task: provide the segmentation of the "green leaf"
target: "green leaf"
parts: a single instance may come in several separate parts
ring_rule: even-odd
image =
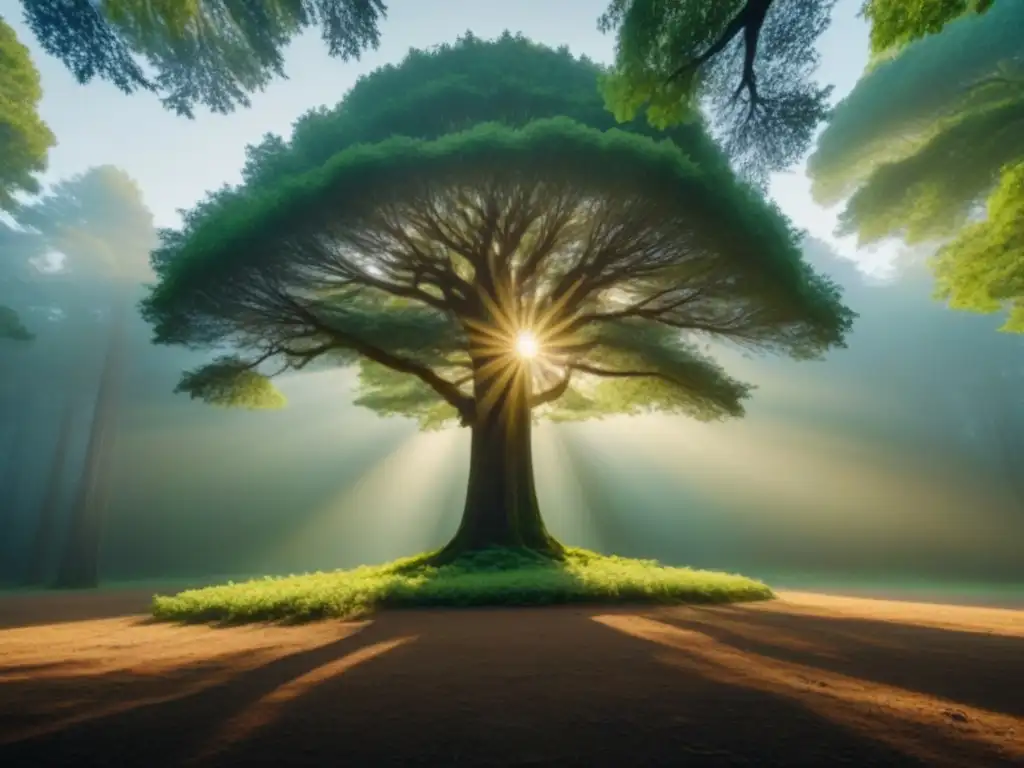
[[[346,60],[357,57],[368,48],[376,48],[380,38],[378,25],[387,12],[383,0],[262,0],[258,2],[235,2],[231,0],[103,0],[99,2],[54,2],[50,0],[23,0],[25,19],[44,51],[62,61],[81,84],[96,77],[110,82],[127,94],[141,89],[158,93],[164,106],[180,115],[193,118],[196,105],[220,114],[251,105],[248,96],[265,88],[275,77],[284,77],[283,54],[290,42],[307,28],[318,27],[331,55]]]
[[[15,194],[20,192],[34,194],[40,190],[36,175],[46,170],[49,150],[56,145],[56,138],[38,114],[38,107],[43,95],[39,74],[30,57],[28,49],[18,41],[13,29],[0,17],[0,72],[4,73],[0,81],[0,210],[14,211],[18,205]]]
[[[620,120],[631,120],[642,112],[652,126],[662,129],[699,120],[702,108],[737,169],[750,179],[763,184],[770,173],[788,169],[804,155],[818,126],[827,116],[831,89],[812,80],[818,63],[817,39],[827,27],[835,0],[792,0],[769,2],[738,0],[614,0],[599,23],[604,32],[616,32],[616,55],[612,70],[600,83],[608,107]],[[753,71],[744,72],[744,55],[750,53]]]
[[[822,206],[841,202],[860,186],[878,167],[916,155],[951,120],[958,124],[968,112],[999,103],[1012,94],[1000,87],[978,89],[978,85],[999,78],[1009,80],[1006,86],[1013,90],[1014,73],[1020,74],[1024,60],[1019,31],[1024,23],[1024,4],[1017,2],[996,3],[989,13],[952,22],[940,35],[928,36],[909,45],[894,58],[866,72],[851,92],[835,107],[808,163],[814,199]]]
[[[287,401],[267,377],[252,370],[251,364],[232,356],[223,356],[213,362],[184,373],[174,392],[188,394],[191,399],[199,399],[218,406],[266,410],[281,409]]]
[[[902,47],[913,41],[940,32],[949,23],[965,15],[986,12],[995,0],[865,0],[862,11],[863,16],[871,23],[871,50],[877,54]]]
[[[949,301],[952,308],[987,313],[1010,310],[1002,331],[1024,333],[1024,161],[1004,170],[999,188],[989,199],[987,219],[964,229],[957,238],[943,247],[934,259],[938,297]]]

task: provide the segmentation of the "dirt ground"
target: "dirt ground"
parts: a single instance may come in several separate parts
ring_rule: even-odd
[[[625,608],[584,607],[508,610],[394,612],[360,623],[323,622],[300,627],[186,628],[152,623],[144,618],[149,592],[116,592],[0,597],[0,767],[223,766],[737,766],[1024,766],[1024,611],[784,593],[777,602],[735,607]]]

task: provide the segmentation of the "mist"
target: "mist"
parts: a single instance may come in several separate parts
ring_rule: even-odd
[[[135,145],[124,179],[62,190],[57,182],[116,161],[111,142],[93,156],[71,129],[66,142],[80,153],[39,200],[38,231],[27,241],[11,222],[1,222],[0,305],[12,307],[35,338],[28,342],[0,339],[0,581],[7,586],[51,583],[91,535],[98,541],[98,571],[103,582],[182,580],[307,572],[381,562],[442,545],[457,528],[467,482],[470,436],[464,428],[422,432],[411,419],[382,418],[353,404],[354,368],[290,373],[279,381],[288,407],[267,413],[216,408],[174,391],[182,372],[211,360],[212,353],[152,345],[153,332],[137,308],[154,279],[147,260],[162,227],[178,225],[169,211],[216,187],[197,161],[194,183],[182,180],[164,157],[147,166]],[[806,259],[844,287],[846,303],[860,315],[846,347],[815,363],[745,355],[731,347],[714,349],[730,374],[757,386],[744,419],[706,424],[660,415],[538,426],[533,445],[540,504],[552,533],[568,544],[675,564],[745,573],[781,584],[925,583],[1007,585],[1024,583],[1024,399],[1024,336],[997,332],[1002,318],[954,311],[938,301],[924,255],[908,252],[879,272],[851,259],[838,243],[808,235],[804,243]],[[237,161],[244,145],[324,99],[335,103],[346,89],[335,83],[270,120],[276,84],[234,136],[225,122],[216,125]],[[385,48],[345,72],[342,84],[421,43],[410,30],[411,8],[395,2],[395,25],[384,30]],[[46,228],[67,213],[46,201],[71,199],[92,212],[71,242]],[[597,35],[567,41],[526,30],[535,40],[606,58],[611,43]],[[808,201],[802,210],[785,178],[772,182],[781,206],[796,219],[819,216]],[[153,117],[140,104],[99,84],[103,96],[135,105],[122,116],[141,134]],[[867,36],[846,2],[831,37],[851,35],[861,49]],[[587,2],[562,26],[590,30],[604,4]],[[847,88],[857,75],[847,52],[824,58],[826,71],[842,66]],[[200,141],[198,125],[214,125],[219,116],[203,116],[179,135],[179,150]],[[303,58],[297,78],[312,90],[319,70]],[[41,61],[45,84],[63,82],[49,68]]]
[[[571,544],[624,555],[794,580],[926,580],[1013,583],[1024,579],[1019,543],[1024,537],[1024,483],[1015,469],[1024,411],[1013,396],[1024,379],[1024,338],[995,333],[996,319],[951,312],[931,299],[928,272],[910,263],[894,281],[871,280],[819,241],[809,240],[805,252],[814,265],[844,283],[850,305],[861,315],[848,347],[820,362],[800,363],[718,351],[730,370],[758,387],[744,420],[705,424],[674,417],[619,418],[580,424],[544,424],[535,432],[534,449],[540,502],[553,533]],[[384,419],[351,404],[354,374],[344,369],[293,374],[280,383],[289,407],[271,412],[218,409],[172,392],[181,371],[210,356],[149,345],[149,327],[133,312],[127,328],[114,432],[99,469],[102,513],[100,572],[107,582],[302,572],[379,562],[441,545],[457,527],[468,470],[468,432],[458,429],[423,432],[405,418]],[[53,307],[26,314],[39,327],[33,345],[3,346],[4,386],[0,453],[4,488],[2,578],[12,584],[23,580],[37,554],[33,544],[54,475],[54,455],[70,390],[76,399],[67,457],[56,481],[60,488],[43,570],[52,575],[67,544],[69,522],[80,488],[103,360],[103,317],[91,327],[77,327]]]

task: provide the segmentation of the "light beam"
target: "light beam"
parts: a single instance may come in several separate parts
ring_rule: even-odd
[[[539,352],[539,344],[534,334],[529,331],[520,331],[516,338],[515,345],[516,354],[520,357],[527,360],[536,357]]]

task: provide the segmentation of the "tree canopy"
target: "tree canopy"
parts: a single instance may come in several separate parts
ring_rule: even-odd
[[[249,107],[249,94],[262,90],[274,77],[284,77],[283,50],[294,37],[307,28],[319,27],[330,54],[345,60],[358,57],[363,50],[379,45],[379,23],[387,11],[382,0],[266,0],[260,3],[231,0],[22,0],[25,18],[44,50],[62,61],[79,82],[86,83],[97,77],[112,83],[127,94],[142,89],[157,93],[166,107],[180,115],[192,117],[195,106],[204,106],[216,113],[229,113],[239,106]]]
[[[53,185],[46,193],[20,206],[11,224],[0,222],[0,302],[9,305],[10,312],[35,306],[56,306],[79,322],[84,315],[106,305],[110,288],[119,283],[138,283],[152,275],[147,258],[157,242],[151,213],[145,204],[137,184],[121,169],[111,166],[99,166]],[[17,328],[17,313],[0,318],[0,328]],[[57,264],[41,264],[47,255],[59,259]]]
[[[57,143],[55,137],[37,112],[42,93],[39,74],[31,60],[28,49],[18,41],[13,29],[0,16],[0,72],[4,73],[0,81],[0,210],[12,211],[17,205],[15,194],[19,192],[34,194],[40,189],[35,175],[46,170],[49,150]]]
[[[940,249],[934,262],[940,297],[949,301],[953,308],[992,313],[1009,308],[1009,314],[1003,330],[1024,333],[1024,162],[1019,162],[1004,171],[999,187],[989,199],[986,220],[967,226],[954,240]]]
[[[986,12],[993,4],[995,0],[864,0],[862,13],[871,25],[871,47],[873,53],[880,54],[899,49],[911,42],[941,31],[948,23],[966,15]]]
[[[815,44],[829,24],[835,0],[613,0],[598,24],[604,32],[617,32],[615,64],[602,86],[609,108],[624,120],[644,111],[652,124],[663,127],[695,118],[701,107],[711,114],[714,125],[738,168],[755,179],[764,180],[768,173],[788,168],[804,155],[818,126],[827,119],[831,88],[812,80],[819,58]],[[871,24],[871,43],[875,55],[891,55],[905,44],[936,32],[958,17],[988,10],[994,0],[865,0],[861,11]]]
[[[119,167],[105,165],[91,168],[83,173],[57,183],[46,194],[19,209],[16,220],[46,251],[60,253],[64,259],[64,268],[79,279],[122,280],[141,281],[151,274],[147,257],[157,243],[152,214],[146,205],[138,184]]]
[[[1019,174],[1013,170],[1024,156],[1024,51],[1019,42],[1024,23],[1024,4],[998,3],[982,16],[959,19],[939,34],[911,43],[898,56],[867,73],[847,98],[838,105],[808,164],[814,198],[823,205],[847,200],[840,216],[840,233],[857,235],[863,245],[896,236],[909,244],[953,241],[944,248],[938,263],[942,295],[958,308],[995,312],[1015,297],[1010,286],[1019,285],[1024,264],[1013,244],[1022,221],[1011,213],[1019,208]],[[969,223],[985,216],[981,205],[990,194],[988,221]]]
[[[554,50],[508,34],[493,42],[485,42],[467,32],[456,45],[441,45],[437,51],[411,50],[400,64],[384,66],[359,80],[336,107],[311,110],[297,120],[290,141],[269,133],[258,146],[249,146],[242,179],[248,184],[268,185],[285,175],[299,173],[319,167],[339,151],[360,143],[375,143],[396,134],[430,140],[492,119],[517,128],[536,118],[565,116],[603,131],[619,125],[615,117],[606,111],[596,85],[602,69],[585,57],[575,59],[566,48]],[[626,130],[655,138],[669,138],[683,147],[703,165],[725,170],[729,162],[698,123],[681,124],[663,132],[640,119],[619,126]]]
[[[819,58],[814,44],[829,22],[835,0],[729,0],[725,2],[648,0],[614,0],[600,21],[601,30],[618,32],[614,70],[601,83],[609,108],[621,119],[632,119],[643,110],[652,124],[662,128],[696,118],[701,105],[711,113],[713,123],[738,168],[754,178],[763,180],[769,172],[785,169],[802,156],[818,124],[825,118],[831,88],[814,82],[812,76]]]
[[[221,192],[155,255],[160,281],[144,305],[159,342],[236,349],[237,356],[214,363],[226,377],[250,388],[255,379],[240,374],[272,361],[276,370],[299,369],[320,358],[344,365],[362,359],[363,405],[436,423],[452,417],[473,425],[520,373],[512,351],[517,333],[533,332],[543,353],[531,365],[530,408],[553,405],[585,415],[661,409],[707,418],[740,414],[750,387],[730,377],[684,333],[714,335],[747,346],[811,358],[842,339],[852,320],[833,283],[817,275],[802,261],[795,231],[756,191],[736,180],[697,125],[680,132],[681,145],[619,130],[609,130],[608,117],[558,85],[588,71],[592,93],[597,73],[591,64],[508,35],[493,44],[469,37],[431,52],[415,51],[398,67],[386,67],[360,81],[335,110],[316,112],[297,124],[291,143],[273,141],[273,152],[251,153],[246,186]],[[193,395],[224,402],[224,385],[192,372]],[[406,103],[379,98],[385,93],[406,92]],[[521,77],[531,67],[537,79]]]

